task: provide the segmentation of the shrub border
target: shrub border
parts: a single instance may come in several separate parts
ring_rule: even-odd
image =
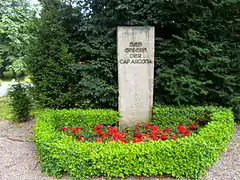
[[[138,176],[148,176],[167,175],[179,178],[199,178],[203,176],[208,168],[218,159],[230,140],[234,131],[234,117],[231,109],[211,107],[203,107],[211,112],[210,117],[210,122],[196,134],[188,137],[176,140],[160,141],[155,141],[140,143],[132,143],[124,144],[115,142],[107,143],[83,142],[72,141],[70,137],[56,131],[54,126],[51,121],[51,110],[43,111],[36,119],[36,123],[34,129],[34,137],[37,148],[37,152],[39,152],[42,169],[46,174],[53,176],[60,177],[65,173],[75,178],[84,179],[95,176],[117,177]]]

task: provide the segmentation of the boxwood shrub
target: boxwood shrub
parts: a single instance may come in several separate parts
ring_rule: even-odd
[[[36,119],[36,123],[34,129],[34,136],[38,151],[40,155],[40,160],[43,171],[49,175],[60,177],[64,174],[74,178],[83,179],[96,176],[114,177],[141,176],[149,176],[166,175],[181,178],[185,177],[197,179],[203,176],[208,168],[217,160],[225,149],[232,136],[234,129],[234,118],[231,109],[211,107],[172,107],[167,106],[163,107],[153,107],[153,117],[152,122],[163,126],[171,124],[185,123],[189,121],[193,118],[201,118],[205,112],[209,113],[210,119],[207,125],[200,129],[197,134],[176,140],[158,141],[153,141],[137,143],[129,143],[125,144],[116,142],[106,143],[84,142],[73,141],[73,140],[56,129],[63,125],[72,125],[72,123],[77,123],[82,127],[89,127],[93,126],[97,123],[112,124],[118,121],[119,116],[117,112],[110,110],[47,110],[42,112]]]

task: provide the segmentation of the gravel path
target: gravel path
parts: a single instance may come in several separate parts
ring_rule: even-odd
[[[37,162],[37,159],[35,153],[35,147],[31,139],[32,137],[32,130],[34,122],[32,121],[19,125],[10,123],[4,120],[0,120],[0,152],[1,156],[0,161],[0,180],[50,180],[55,178],[50,178],[40,173],[40,166]]]
[[[214,164],[208,171],[207,176],[204,178],[207,180],[240,180],[240,125],[237,125],[236,128],[236,132],[235,130],[234,136],[232,140],[228,146],[227,150],[225,152],[221,157],[219,161]]]
[[[35,146],[32,140],[32,130],[34,125],[34,121],[29,122],[21,124],[13,124],[9,122],[4,120],[0,120],[0,180],[56,180],[55,178],[49,177],[45,175],[40,173],[40,166],[37,162],[37,157],[35,153]],[[201,179],[204,180],[240,180],[240,125],[238,125],[232,141],[229,145],[227,150],[220,159],[213,167],[209,169],[207,175]],[[172,178],[162,178],[147,178],[152,180],[163,179],[161,180],[174,179]],[[64,180],[69,179],[65,177],[60,180]],[[138,179],[136,178],[127,178],[130,179]],[[99,180],[103,178],[98,178]]]

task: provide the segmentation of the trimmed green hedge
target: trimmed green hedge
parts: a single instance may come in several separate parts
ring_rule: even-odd
[[[41,113],[38,119],[45,119],[46,117],[51,120],[51,125],[52,125],[54,129],[56,129],[60,130],[60,127],[79,126],[82,128],[85,135],[84,137],[88,137],[88,135],[90,136],[95,134],[92,130],[92,129],[95,125],[99,123],[108,125],[109,124],[111,125],[116,124],[119,120],[119,113],[115,111],[107,109],[90,109],[86,110],[78,109],[69,109],[71,110],[64,109],[60,110],[46,109],[45,111]]]
[[[46,110],[37,117],[34,131],[34,135],[37,147],[37,150],[40,154],[40,160],[44,172],[53,176],[60,177],[65,173],[73,177],[86,179],[93,176],[120,177],[126,177],[131,175],[136,176],[142,175],[146,176],[167,175],[179,178],[185,177],[190,178],[199,178],[204,175],[206,171],[219,157],[226,147],[232,136],[234,129],[233,113],[230,109],[210,107],[186,107],[176,108],[177,107],[155,107],[153,111],[153,122],[160,124],[167,121],[177,122],[177,118],[183,122],[185,114],[187,119],[194,116],[198,117],[207,111],[210,115],[210,122],[204,127],[199,130],[198,133],[188,137],[176,140],[159,141],[155,141],[139,143],[132,143],[124,144],[115,142],[109,143],[82,142],[74,141],[69,137],[57,130],[58,126],[57,123],[69,124],[78,121],[76,113],[83,118],[79,123],[82,128],[85,124],[106,123],[110,124],[117,121],[118,113],[110,110],[87,110],[85,115],[83,110]],[[97,115],[102,113],[104,114],[96,120]],[[57,119],[64,122],[56,122]],[[85,116],[87,121],[83,120]],[[163,113],[162,115],[157,113]],[[90,127],[88,124],[86,127]]]
[[[156,106],[154,107],[153,108],[152,119],[152,123],[164,128],[171,127],[169,128],[173,128],[180,124],[187,126],[194,121],[195,121],[199,119],[203,119],[204,117],[204,113],[208,113],[207,109],[203,107],[197,107],[197,108],[193,106],[185,106],[187,107],[182,106],[178,107],[174,106]]]
[[[82,127],[83,128],[91,128],[95,126],[95,125],[99,123],[106,124],[112,124],[116,123],[119,119],[119,113],[115,111],[107,109],[90,109],[86,110],[78,109],[65,110],[67,109],[59,110],[53,110],[49,109],[44,112],[44,116],[47,116],[48,112],[50,114],[54,124],[59,127],[60,126],[65,126],[78,125]]]

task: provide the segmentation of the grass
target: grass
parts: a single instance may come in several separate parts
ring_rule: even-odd
[[[6,120],[13,121],[13,114],[12,109],[9,104],[10,101],[8,97],[0,97],[0,120]],[[30,114],[31,117],[34,117],[38,115],[42,110],[41,108],[35,105],[34,105]]]
[[[0,120],[4,119],[9,120],[13,117],[12,110],[10,106],[9,105],[9,98],[7,97],[0,97]]]

